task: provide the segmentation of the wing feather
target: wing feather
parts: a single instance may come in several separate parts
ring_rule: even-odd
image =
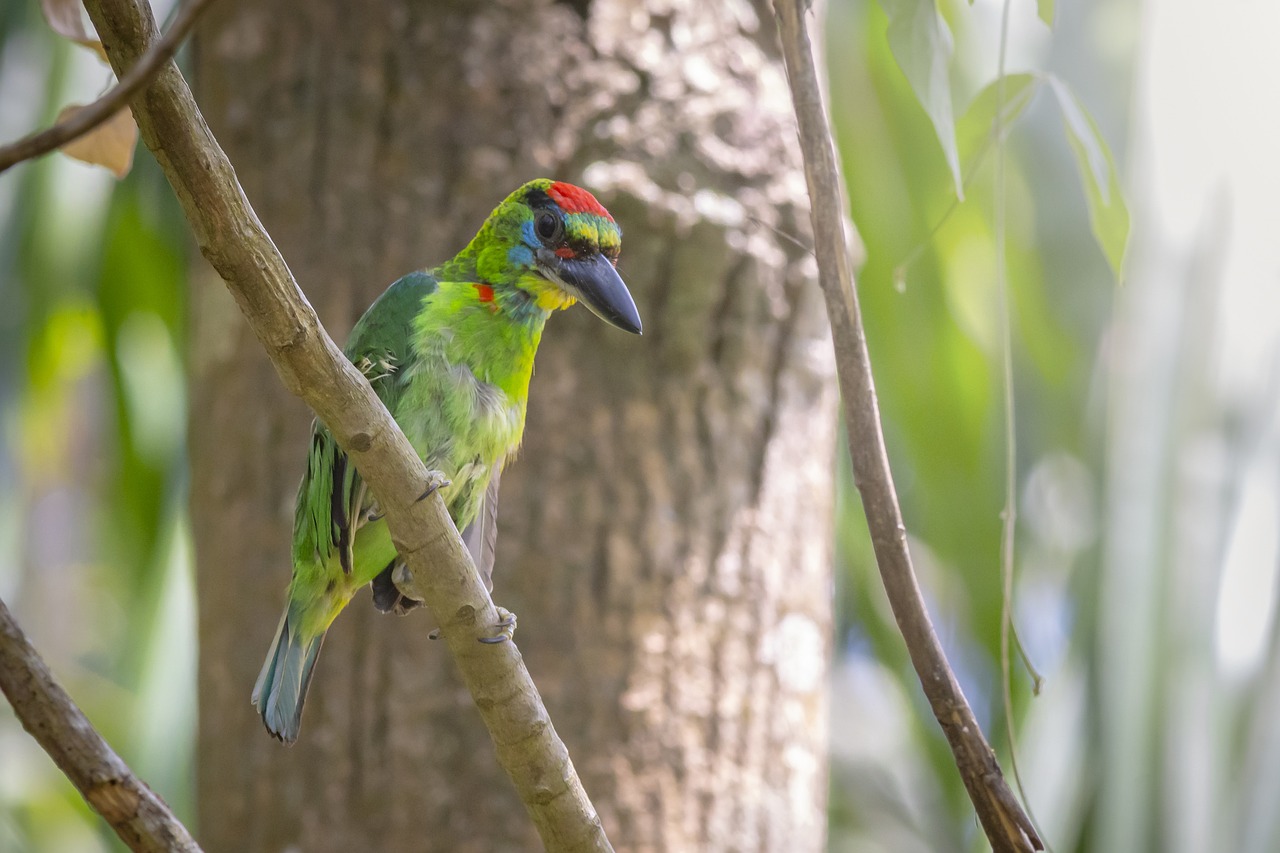
[[[314,560],[324,564],[336,550],[344,573],[352,572],[355,534],[370,519],[370,497],[355,466],[351,464],[326,427],[317,419],[313,424],[311,448],[296,507],[294,535],[294,562]],[[410,342],[413,318],[418,314],[422,299],[436,288],[436,279],[421,271],[402,278],[390,286],[356,323],[344,353],[366,376],[378,396],[393,414],[403,389],[402,365],[410,356]]]

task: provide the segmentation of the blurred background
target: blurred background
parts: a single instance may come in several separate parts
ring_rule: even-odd
[[[1005,495],[1004,333],[996,247],[1005,244],[1016,448],[1017,524],[1013,619],[1042,689],[1014,656],[1011,676],[1020,776],[1043,833],[1055,850],[1280,851],[1280,656],[1276,656],[1276,573],[1280,548],[1280,239],[1280,117],[1267,98],[1280,87],[1270,36],[1280,28],[1280,7],[1258,0],[1213,9],[1184,0],[1009,4],[1002,211],[994,191],[1000,147],[991,132],[1004,6],[991,0],[941,2],[924,59],[954,42],[944,85],[914,76],[910,38],[895,38],[888,16],[908,4],[833,0],[821,16],[831,99],[853,220],[865,246],[858,282],[890,452],[918,570],[940,635],[983,726],[1010,768],[1000,662],[1000,524]],[[124,180],[57,155],[0,174],[0,593],[77,702],[122,756],[183,816],[190,818],[196,648],[185,492],[185,282],[191,242],[170,190],[147,153]],[[985,845],[943,739],[922,698],[882,592],[844,456],[837,516],[837,661],[832,676],[830,849],[837,851],[980,851]],[[63,104],[96,98],[111,78],[94,55],[52,35],[34,2],[0,0],[0,140],[49,124]],[[119,847],[3,705],[0,709],[0,850],[93,851]]]

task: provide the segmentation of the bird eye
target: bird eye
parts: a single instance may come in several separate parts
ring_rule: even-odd
[[[544,242],[549,243],[557,242],[563,234],[563,227],[559,218],[552,213],[544,211],[537,215],[535,227],[538,235]]]

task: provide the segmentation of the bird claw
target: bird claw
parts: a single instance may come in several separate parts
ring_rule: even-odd
[[[479,642],[487,644],[496,644],[512,640],[517,624],[517,618],[514,613],[498,605],[496,609],[500,620],[495,626],[499,632],[495,636],[478,638]]]
[[[428,483],[426,490],[416,499],[416,502],[421,502],[437,491],[451,485],[451,481],[440,471],[436,470],[427,471]]]
[[[515,614],[503,607],[497,605],[496,609],[500,620],[495,626],[498,631],[497,635],[478,638],[478,642],[488,644],[497,644],[511,640],[517,625],[517,618]],[[444,636],[442,628],[437,627],[427,634],[429,640],[439,640]]]

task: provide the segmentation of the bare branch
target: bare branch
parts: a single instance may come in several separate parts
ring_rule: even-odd
[[[377,497],[399,552],[406,559],[415,584],[443,630],[449,648],[492,737],[499,762],[511,778],[548,851],[603,851],[612,849],[514,643],[482,644],[476,640],[490,634],[499,617],[438,494],[420,501],[429,483],[428,472],[362,374],[346,359],[324,330],[245,196],[229,161],[206,125],[179,70],[169,62],[131,104],[143,140],[162,166],[182,205],[203,254],[223,278],[288,389],[304,399],[328,427]],[[117,73],[132,66],[157,37],[149,6],[136,0],[89,0],[87,8]]]
[[[21,162],[38,157],[69,143],[100,125],[126,106],[132,97],[145,87],[162,66],[172,58],[202,12],[213,0],[193,0],[184,6],[170,28],[134,66],[108,92],[67,119],[41,131],[0,147],[0,173]]]
[[[958,768],[988,838],[997,853],[1015,853],[1043,849],[1032,824],[1007,785],[994,754],[985,739],[938,642],[912,568],[906,534],[884,444],[874,383],[845,241],[841,181],[804,18],[804,0],[774,0],[783,52],[794,101],[809,193],[819,275],[831,325],[855,482],[860,492],[883,584],[925,693],[951,747]]]
[[[125,844],[135,851],[187,851],[197,853],[201,849],[162,799],[136,776],[102,738],[56,680],[4,605],[0,600],[0,687],[23,725],[82,794],[87,803],[107,821]]]

